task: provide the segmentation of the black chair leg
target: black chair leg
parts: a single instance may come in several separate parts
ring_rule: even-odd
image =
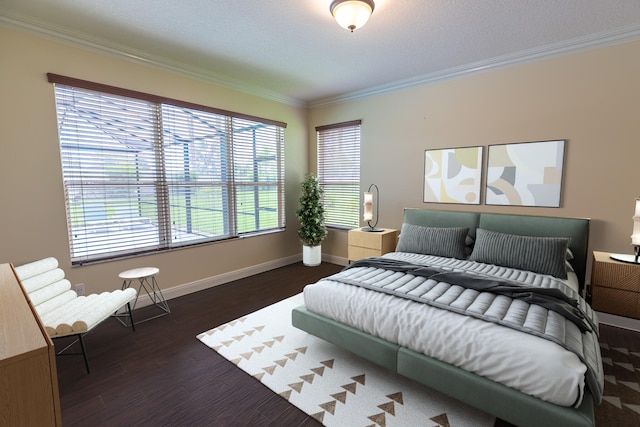
[[[77,337],[75,340],[68,344],[62,349],[56,352],[56,356],[65,356],[82,355],[84,360],[87,373],[89,374],[90,370],[88,361],[88,357],[86,351],[83,340],[83,334],[78,334],[62,337],[54,337],[53,339],[56,341],[67,338],[72,337]],[[67,351],[78,342],[79,343],[82,351],[82,353],[68,353]]]
[[[132,329],[134,332],[135,330],[135,325],[132,312],[130,303],[127,303],[128,311],[131,323]]]
[[[81,334],[78,335],[79,338],[78,338],[82,351],[82,353],[84,360],[86,368],[88,375],[90,372],[90,371],[87,354],[86,351],[83,340],[83,335]]]

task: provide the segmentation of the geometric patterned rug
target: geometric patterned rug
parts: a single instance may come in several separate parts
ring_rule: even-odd
[[[596,426],[636,427],[640,426],[640,352],[629,351],[628,348],[611,346],[601,338],[600,344],[605,376],[605,384],[602,404],[595,409]]]
[[[197,335],[198,339],[297,407],[326,426],[375,426],[492,427],[496,421],[494,417],[482,412],[360,358],[327,342],[291,326],[291,310],[303,304],[302,293],[292,297]]]

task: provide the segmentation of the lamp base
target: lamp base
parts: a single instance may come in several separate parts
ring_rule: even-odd
[[[636,264],[640,264],[640,260],[639,262],[637,255],[625,254],[611,254],[610,257],[612,259],[623,262]]]
[[[368,232],[382,232],[385,230],[382,228],[368,227],[365,227],[361,228],[361,231]]]

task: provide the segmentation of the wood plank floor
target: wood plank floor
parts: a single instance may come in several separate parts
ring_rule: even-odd
[[[221,426],[319,426],[317,422],[240,370],[196,339],[197,334],[300,292],[305,285],[340,270],[341,266],[325,263],[317,267],[305,267],[299,263],[168,301],[171,311],[168,315],[139,324],[135,333],[110,318],[84,337],[92,373],[86,374],[81,356],[65,356],[57,358],[58,374],[63,422],[64,426],[173,426],[196,425]],[[135,311],[140,318],[148,308]]]
[[[57,361],[63,423],[66,427],[85,426],[316,426],[320,424],[293,406],[196,339],[197,334],[237,318],[300,292],[305,285],[341,270],[341,266],[325,263],[317,267],[306,267],[298,263],[168,301],[172,314],[139,324],[135,333],[113,319],[108,319],[85,337],[92,374],[86,374],[81,356],[58,357]],[[631,384],[639,382],[640,373],[627,372],[626,365],[637,362],[635,354],[640,353],[640,334],[602,324],[600,340],[613,349],[603,351],[603,357],[613,358],[622,367],[605,365],[605,372]],[[605,403],[596,408],[597,426],[637,426],[640,421],[640,415],[627,407],[620,411],[613,405]],[[607,383],[605,390],[609,395],[621,397],[622,401],[640,407],[640,394],[623,385],[614,385]],[[498,420],[495,427],[510,427],[509,423]],[[136,311],[136,316],[143,317],[148,307]]]

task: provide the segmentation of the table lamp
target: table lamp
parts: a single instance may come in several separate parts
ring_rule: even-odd
[[[378,222],[379,202],[379,189],[375,184],[371,184],[367,192],[364,193],[364,201],[363,206],[364,210],[363,215],[363,220],[368,222],[369,227],[365,227],[360,230],[370,232],[381,232],[384,230],[380,228],[375,228]],[[373,187],[375,187],[376,193],[375,202],[376,206],[375,223],[371,226],[371,222],[373,219],[373,209],[374,197],[371,191]]]
[[[634,224],[633,228],[633,232],[631,236],[631,243],[634,248],[634,255],[620,254],[612,254],[611,258],[619,261],[639,264],[640,248],[640,198],[636,198],[635,211],[633,218]]]

